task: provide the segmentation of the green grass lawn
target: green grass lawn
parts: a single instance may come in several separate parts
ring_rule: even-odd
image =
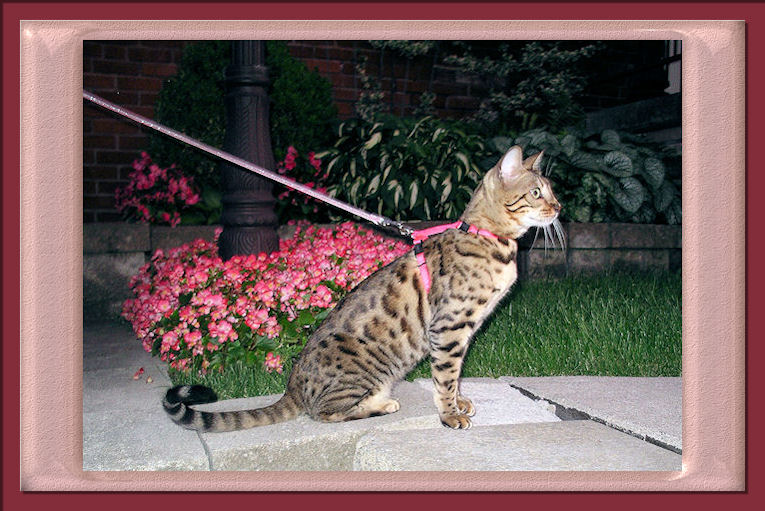
[[[656,274],[614,274],[549,281],[533,281],[517,284],[475,337],[466,357],[462,373],[463,377],[586,375],[619,376],[680,376],[681,369],[681,275],[672,273]],[[174,383],[202,383],[216,389],[221,399],[283,392],[289,370],[288,362],[283,375],[267,374],[259,368],[232,366],[222,375],[218,374],[205,377],[171,374]],[[425,359],[406,379],[430,377],[429,361]]]

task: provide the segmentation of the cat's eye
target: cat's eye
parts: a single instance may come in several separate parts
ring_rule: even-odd
[[[534,199],[538,199],[541,195],[541,192],[539,188],[534,188],[529,192]]]

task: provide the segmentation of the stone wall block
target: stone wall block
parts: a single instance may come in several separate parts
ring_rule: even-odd
[[[99,254],[85,254],[83,258],[83,301],[84,318],[85,322],[104,320],[115,320],[119,318],[124,300],[132,297],[128,284],[131,277],[137,273],[146,260],[144,252],[125,252],[123,253]]]
[[[215,236],[215,229],[221,227],[217,225],[196,225],[192,226],[174,227],[164,226],[153,226],[151,232],[151,242],[150,251],[152,254],[158,249],[166,250],[177,247],[201,238],[207,241],[212,241]]]
[[[609,224],[581,223],[569,223],[564,225],[567,236],[567,246],[573,249],[577,248],[590,249],[607,248],[611,246],[611,230]]]
[[[83,250],[85,254],[92,253],[137,252],[142,252],[150,250],[150,226],[146,224],[131,224],[123,222],[110,222],[108,223],[89,223],[83,224]]]

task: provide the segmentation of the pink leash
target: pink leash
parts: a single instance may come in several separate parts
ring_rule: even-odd
[[[283,176],[199,141],[150,119],[115,104],[83,89],[83,98],[97,105],[159,132],[255,173],[261,175],[274,181],[357,216],[379,226],[396,228],[403,236],[412,237],[414,244],[414,251],[426,293],[431,289],[431,279],[423,251],[422,241],[433,235],[441,233],[449,229],[454,228],[495,239],[499,238],[492,233],[461,221],[440,225],[417,231],[402,223],[388,218],[365,211],[306,186],[289,180]]]
[[[498,240],[498,236],[487,230],[478,228],[474,225],[470,225],[460,220],[453,223],[440,225],[426,229],[415,231],[411,234],[414,244],[414,253],[419,269],[421,277],[426,293],[429,293],[432,284],[430,274],[425,257],[422,241],[434,235],[442,233],[449,229],[459,229],[465,232],[479,235]]]

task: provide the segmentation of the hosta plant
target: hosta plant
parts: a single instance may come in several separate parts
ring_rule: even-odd
[[[467,204],[485,169],[479,166],[478,159],[486,147],[479,136],[467,133],[452,124],[430,117],[415,120],[401,119],[390,116],[379,116],[375,122],[352,120],[341,124],[338,129],[338,139],[334,146],[321,154],[331,181],[328,191],[331,195],[361,208],[396,219],[455,219]]]
[[[522,145],[528,153],[545,150],[546,172],[557,184],[556,193],[563,206],[564,219],[577,222],[615,222],[680,224],[681,220],[681,185],[679,159],[669,151],[656,148],[639,137],[610,130],[590,135],[573,130],[561,135],[554,135],[544,130],[538,129],[525,132],[515,137],[494,137],[487,145],[499,153],[514,144]]]

